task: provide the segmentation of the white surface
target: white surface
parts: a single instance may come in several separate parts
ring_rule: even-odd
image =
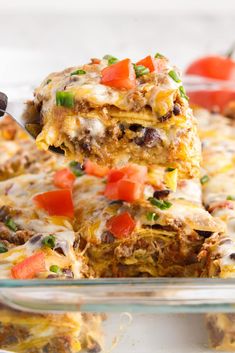
[[[124,334],[117,345],[112,352],[115,353],[206,353],[215,352],[207,347],[207,335],[205,325],[205,319],[203,315],[185,315],[181,314],[167,315],[152,315],[134,314],[130,325],[123,330]],[[108,316],[108,320],[105,324],[105,332],[108,332],[109,337],[109,341],[105,346],[104,353],[109,353],[112,346],[112,339],[119,336],[119,331],[120,323],[125,319],[118,314],[113,314]]]

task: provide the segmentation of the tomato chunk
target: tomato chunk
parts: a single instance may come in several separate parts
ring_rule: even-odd
[[[130,180],[126,180],[124,179],[125,180],[120,180],[118,183],[118,199],[129,202],[132,202],[141,198],[143,193],[143,188],[145,187],[141,184],[137,182],[134,182]]]
[[[136,78],[135,71],[132,64],[130,59],[125,59],[123,60],[118,62],[103,69],[102,72],[101,83],[105,85],[119,89],[131,89],[135,87],[136,83]]]
[[[99,177],[103,177],[107,175],[109,171],[109,168],[104,166],[101,166],[96,163],[89,160],[87,160],[85,164],[85,171],[87,174]]]
[[[34,278],[37,274],[38,273],[45,270],[45,254],[42,252],[38,252],[33,255],[29,257],[12,267],[11,272],[11,274],[12,278],[17,279],[30,279]]]
[[[118,170],[125,174],[125,179],[132,180],[130,181],[135,181],[140,183],[144,183],[146,182],[147,174],[147,168],[148,167],[135,164],[130,164]]]
[[[136,225],[136,223],[129,213],[127,211],[116,216],[114,216],[107,221],[106,226],[108,230],[112,233],[114,237],[121,239],[126,237],[130,235],[133,231]]]
[[[118,183],[114,182],[112,183],[107,183],[105,187],[104,196],[110,200],[118,200],[119,198],[118,187]]]
[[[150,56],[148,56],[141,60],[136,63],[136,65],[142,65],[149,69],[150,73],[151,72],[155,71],[157,67],[155,59],[153,58],[149,55]]]
[[[190,65],[189,66],[186,71],[186,74],[192,75],[196,75],[213,79],[222,80],[235,80],[235,61],[230,58],[216,55],[212,56],[208,56],[200,58],[196,60]]]
[[[57,171],[54,175],[54,184],[56,187],[63,188],[72,188],[76,179],[75,175],[67,168],[63,168],[63,169]]]
[[[122,179],[123,177],[124,179],[125,173],[123,171],[116,169],[111,170],[108,174],[107,177],[108,184],[109,183],[116,182]]]
[[[33,200],[36,204],[38,207],[43,209],[49,213],[49,215],[73,217],[74,215],[74,208],[72,198],[71,190],[69,189],[63,189],[59,190],[55,190],[36,195],[33,199]]]
[[[231,101],[235,100],[235,91],[219,89],[219,90],[212,91],[204,90],[188,92],[188,94],[190,98],[190,103],[196,105],[203,107],[210,110],[214,108],[218,108],[221,112]]]

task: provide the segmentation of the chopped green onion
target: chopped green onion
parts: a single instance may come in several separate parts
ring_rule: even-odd
[[[52,249],[55,247],[55,241],[56,239],[54,235],[50,235],[48,236],[47,236],[43,239],[42,244],[46,247],[48,247]]]
[[[168,201],[164,200],[160,200],[153,197],[149,197],[148,199],[152,205],[156,206],[157,207],[162,210],[165,210],[171,207],[172,205],[172,203]]]
[[[46,83],[47,84],[48,84],[53,80],[49,79],[48,79]]]
[[[204,175],[204,176],[200,178],[200,181],[202,185],[203,185],[209,181],[209,176],[208,175]]]
[[[11,230],[15,232],[16,232],[18,228],[13,219],[12,218],[8,218],[5,222],[5,225]]]
[[[174,81],[178,83],[182,81],[181,80],[178,76],[176,72],[173,70],[171,70],[168,74]]]
[[[181,97],[187,99],[185,100],[189,100],[189,98],[186,94],[185,88],[182,86],[180,86],[179,89]]]
[[[111,55],[105,55],[103,58],[103,59],[108,60],[108,66],[109,66],[119,61],[117,58]]]
[[[55,265],[51,265],[50,267],[50,271],[56,273],[58,273],[60,270],[59,266]]]
[[[56,94],[56,105],[58,106],[62,106],[70,108],[74,107],[74,96],[72,92],[64,91],[57,91]]]
[[[4,243],[0,242],[0,253],[4,253],[8,251],[8,250]]]
[[[77,177],[82,177],[80,176],[84,175],[84,173],[82,169],[81,168],[81,164],[79,162],[75,161],[71,161],[69,164],[69,166],[73,174]]]
[[[81,69],[79,69],[75,71],[70,74],[70,76],[77,75],[82,75],[86,74],[86,71]]]
[[[235,196],[229,195],[228,195],[226,199],[229,200],[235,201]]]
[[[136,75],[137,78],[141,76],[149,73],[151,71],[148,68],[142,65],[135,65],[134,63],[134,67]]]
[[[152,221],[156,221],[159,217],[159,215],[153,212],[148,212],[146,215],[147,220]]]
[[[165,58],[165,56],[159,53],[156,53],[154,57],[156,58],[160,58],[161,59]]]
[[[175,170],[177,168],[168,167],[167,169],[166,167],[166,172],[171,172]]]

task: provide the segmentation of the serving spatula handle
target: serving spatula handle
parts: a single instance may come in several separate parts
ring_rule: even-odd
[[[5,114],[7,107],[8,102],[8,98],[6,94],[2,92],[0,92],[0,117],[1,117]]]

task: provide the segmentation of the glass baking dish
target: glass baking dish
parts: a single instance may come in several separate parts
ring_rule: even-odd
[[[81,348],[91,353],[99,352],[146,353],[185,353],[213,352],[213,348],[209,348],[206,327],[209,327],[210,340],[217,349],[223,333],[218,330],[211,335],[207,317],[214,318],[227,316],[231,318],[230,331],[235,338],[235,313],[235,279],[225,279],[159,278],[133,278],[127,279],[119,278],[105,279],[57,280],[53,279],[24,281],[20,280],[0,280],[0,339],[1,337],[1,310],[6,310],[10,313],[24,314],[28,318],[37,320],[42,317],[58,317],[58,323],[61,319],[61,315],[68,313],[82,313],[82,315],[99,315],[103,318],[99,323],[101,329],[100,333],[102,344],[94,345],[85,345]],[[21,95],[18,101],[29,98],[33,86],[25,86],[21,89],[4,88],[0,88],[9,95],[10,101],[15,103],[19,90]],[[204,90],[210,90],[208,83],[185,77],[186,89],[189,92]],[[61,351],[50,350],[45,346],[40,350],[30,350],[24,349],[11,351],[22,353],[52,353]],[[64,346],[61,352],[68,353],[77,353],[80,349],[74,350],[66,350]],[[14,315],[13,314],[12,324],[14,328]],[[13,335],[13,340],[19,339]],[[0,345],[0,349],[7,348]],[[6,335],[10,336],[7,330]],[[88,316],[90,321],[92,316]],[[28,339],[23,337],[23,341]]]

